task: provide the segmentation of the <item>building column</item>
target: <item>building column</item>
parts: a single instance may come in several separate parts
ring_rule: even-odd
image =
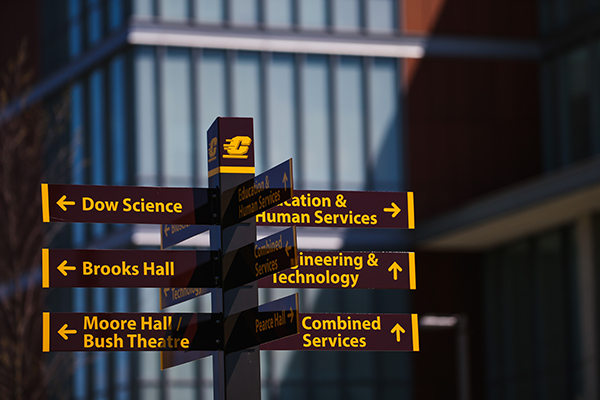
[[[583,398],[588,399],[598,399],[597,368],[596,343],[596,318],[594,264],[593,231],[592,215],[586,215],[579,218],[576,223],[576,242],[577,276],[579,291],[578,301],[581,314],[580,322],[581,340],[581,351],[583,387]]]

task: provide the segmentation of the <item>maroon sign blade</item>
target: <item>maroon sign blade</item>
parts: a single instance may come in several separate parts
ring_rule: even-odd
[[[350,314],[316,313],[300,313],[300,334],[261,345],[261,350],[301,350],[324,351],[419,351],[418,318],[416,314]]]
[[[220,314],[180,313],[45,313],[43,315],[43,331],[42,348],[43,352],[56,351],[166,351],[189,350],[217,350],[221,347],[220,331],[218,322],[221,318]]]
[[[53,287],[156,287],[207,288],[216,287],[214,278],[216,265],[219,259],[219,251],[124,250],[86,250],[42,249],[42,287],[46,288]]]
[[[44,222],[78,222],[101,223],[181,224],[211,225],[218,222],[213,215],[211,204],[212,189],[204,188],[177,188],[155,187],[120,186],[42,184],[42,213]]]
[[[266,288],[331,288],[354,289],[416,289],[416,279],[415,254],[411,252],[342,252],[320,251],[299,251],[299,264],[289,270],[276,273],[259,281],[259,287]]]
[[[414,229],[414,200],[412,192],[377,192],[357,191],[295,190],[293,198],[276,207],[257,215],[256,219],[257,225],[331,227],[379,228]]]

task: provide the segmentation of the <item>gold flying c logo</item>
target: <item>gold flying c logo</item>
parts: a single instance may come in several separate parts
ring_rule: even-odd
[[[249,149],[249,145],[251,144],[252,140],[249,136],[236,136],[230,139],[226,139],[226,143],[223,145],[228,154],[223,155],[223,158],[243,159],[247,159],[248,157],[247,153]]]
[[[209,162],[215,160],[217,152],[217,142],[218,142],[216,137],[214,137],[210,142],[208,150]]]

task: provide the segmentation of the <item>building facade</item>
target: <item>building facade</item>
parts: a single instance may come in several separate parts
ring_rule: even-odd
[[[30,101],[50,101],[68,94],[69,110],[70,184],[207,186],[206,131],[216,116],[253,116],[258,173],[292,157],[296,189],[415,191],[416,227],[415,232],[299,229],[300,249],[417,251],[417,291],[300,290],[300,310],[308,312],[418,312],[422,320],[420,353],[262,352],[261,369],[263,399],[298,399],[479,398],[494,399],[599,398],[597,358],[598,258],[600,227],[598,195],[600,138],[598,55],[600,1],[353,0],[32,0],[40,15],[36,42],[39,82],[31,92]],[[158,353],[116,353],[74,354],[74,372],[69,394],[73,399],[212,399],[212,364],[207,358],[161,372]],[[158,292],[153,289],[97,289],[54,290],[50,301],[74,311],[158,311]],[[156,248],[160,245],[158,227],[73,224],[63,229],[62,246],[102,248]],[[209,310],[208,298],[181,304],[172,311]],[[261,290],[261,303],[289,294],[284,290]],[[184,244],[195,249],[209,247],[206,234]]]

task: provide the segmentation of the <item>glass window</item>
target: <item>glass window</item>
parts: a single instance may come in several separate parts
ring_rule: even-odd
[[[133,0],[133,14],[139,17],[146,17],[146,18],[154,16],[153,1],[151,0]]]
[[[91,73],[89,80],[89,92],[88,101],[89,107],[90,151],[91,184],[98,185],[103,185],[107,184],[106,177],[106,165],[105,130],[105,107],[104,74],[102,70],[98,69]],[[106,231],[106,224],[92,224],[92,233],[95,238],[101,237]]]
[[[115,30],[115,29],[120,27],[123,23],[124,15],[123,4],[123,0],[108,0],[108,13],[109,21],[108,25],[109,31]]]
[[[116,185],[127,185],[127,162],[128,158],[127,145],[126,115],[125,102],[126,98],[125,89],[125,71],[124,58],[121,55],[110,62],[110,100],[109,104],[110,108],[111,140],[111,184]]]
[[[544,166],[545,170],[551,170],[559,167],[561,158],[560,153],[560,147],[559,127],[557,123],[557,97],[557,81],[556,64],[555,60],[549,60],[543,63],[541,70],[541,86],[542,121],[543,143],[543,150]]]
[[[190,54],[189,50],[181,48],[167,48],[164,64],[164,68],[161,79],[161,93],[163,97],[162,105],[163,129],[161,144],[163,158],[162,165],[163,184],[167,186],[190,186],[192,171],[192,150],[190,146],[192,139],[191,96],[191,73]]]
[[[586,48],[580,48],[567,55],[568,69],[569,95],[568,114],[570,118],[569,128],[571,141],[571,151],[570,157],[571,161],[577,161],[585,158],[591,155],[591,139],[590,124],[591,120],[590,99],[591,81],[589,67],[590,62],[589,53]]]
[[[318,29],[320,30],[325,29],[328,24],[327,11],[327,0],[303,0],[298,2],[299,8],[299,25],[304,29]]]
[[[137,47],[135,51],[134,59],[135,99],[136,146],[137,174],[136,180],[138,185],[157,185],[156,175],[157,171],[157,139],[156,116],[157,112],[156,97],[156,75],[155,56],[154,49],[150,47]]]
[[[226,65],[226,52],[218,50],[203,50],[196,66],[198,87],[197,89],[198,107],[197,113],[198,117],[198,126],[197,131],[199,135],[198,143],[199,167],[199,186],[208,186],[207,169],[207,147],[206,132],[214,120],[220,116],[227,116],[227,88]]]
[[[301,157],[300,164],[294,168],[301,172],[301,181],[306,188],[317,189],[328,189],[331,185],[331,166],[330,113],[330,89],[329,65],[327,56],[307,55],[302,69],[301,80],[302,94],[301,109],[302,113],[301,120],[302,127],[301,146]]]
[[[361,59],[356,57],[341,57],[336,71],[335,116],[336,120],[335,147],[336,171],[338,188],[349,189],[363,189],[365,182],[365,157],[363,132],[364,122],[362,71]]]
[[[84,114],[83,106],[84,102],[83,85],[78,82],[73,85],[71,92],[71,144],[72,150],[71,181],[74,184],[85,184],[85,170],[84,166],[85,154],[85,149]],[[71,225],[73,246],[82,247],[85,243],[85,224],[75,223]]]
[[[74,353],[73,388],[73,396],[81,400],[87,398],[87,390],[88,386],[87,373],[88,372],[87,368],[88,364],[87,357],[87,353],[83,352]],[[83,288],[72,288],[72,308],[73,312],[84,312],[88,311],[86,297],[87,289]]]
[[[103,20],[102,9],[102,5],[100,0],[88,0],[88,44],[94,44],[99,41],[102,37],[103,31],[102,33]]]
[[[369,98],[370,102],[369,107],[369,158],[368,167],[372,172],[371,177],[375,190],[387,190],[391,191],[398,190],[401,176],[401,162],[403,155],[399,132],[398,114],[400,109],[398,103],[399,96],[397,76],[397,62],[392,59],[376,59],[371,63],[370,73]]]
[[[188,2],[187,0],[159,0],[159,14],[163,19],[170,20],[185,21],[189,17]]]
[[[249,52],[238,52],[234,62],[233,73],[233,105],[232,116],[239,117],[254,117],[254,124],[255,150],[255,166],[257,173],[266,170],[265,165],[265,155],[263,149],[265,144],[265,140],[261,120],[261,81],[262,83],[260,67],[261,63],[259,53]]]
[[[336,31],[357,32],[361,26],[361,11],[360,0],[333,0],[333,27]]]
[[[295,90],[294,57],[288,54],[273,54],[269,64],[269,68],[267,73],[268,81],[267,88],[268,114],[268,132],[269,136],[267,146],[268,155],[266,168],[270,168],[290,158],[295,158],[296,117],[295,112],[297,108],[295,104],[296,96]]]
[[[259,13],[258,4],[257,0],[230,0],[230,19],[232,24],[245,26],[252,25],[256,25],[258,22],[258,17]]]
[[[94,352],[93,378],[95,395],[94,398],[100,400],[108,399],[109,381],[109,354],[105,352]],[[94,312],[108,312],[108,294],[106,288],[92,288],[92,304]]]
[[[367,0],[367,18],[366,23],[368,31],[375,33],[393,33],[396,29],[397,13],[395,0]]]
[[[69,16],[69,56],[74,57],[80,54],[82,50],[82,44],[81,9],[82,7],[81,0],[69,0],[68,6],[69,10],[68,12]]]
[[[267,26],[273,28],[291,28],[292,24],[292,5],[293,7],[292,0],[266,0],[266,10],[265,21]]]
[[[219,24],[224,21],[224,7],[223,0],[194,0],[194,4],[196,12],[196,20],[203,23],[212,23]]]

